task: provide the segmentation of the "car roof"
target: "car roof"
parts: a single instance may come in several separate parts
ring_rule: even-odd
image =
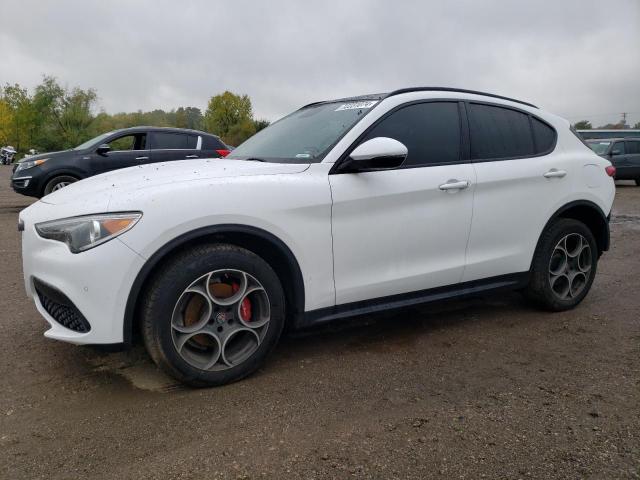
[[[458,93],[472,94],[501,99],[526,105],[537,109],[538,107],[530,103],[512,98],[508,97],[480,91],[448,87],[439,87],[412,87],[400,89],[387,93],[371,94],[332,100],[314,102],[306,105],[301,108],[306,108],[311,106],[325,103],[346,102],[373,100],[381,100],[385,98],[406,93],[424,91],[446,91]]]

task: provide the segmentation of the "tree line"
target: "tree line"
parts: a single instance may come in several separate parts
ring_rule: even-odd
[[[103,110],[96,113],[98,96],[94,89],[70,88],[62,87],[55,77],[45,76],[40,84],[31,91],[17,84],[8,84],[0,88],[0,145],[11,145],[22,154],[33,148],[41,152],[61,150],[72,148],[97,135],[117,129],[143,125],[165,127],[187,128],[206,131],[220,136],[226,144],[236,146],[269,124],[267,120],[254,118],[251,101],[247,95],[240,95],[227,91],[211,97],[204,113],[198,107],[188,106],[167,111],[160,109],[149,111],[125,112],[110,114]]]

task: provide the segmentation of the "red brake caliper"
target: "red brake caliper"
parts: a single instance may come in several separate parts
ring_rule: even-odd
[[[251,322],[252,312],[252,306],[249,298],[245,298],[242,302],[240,308],[240,314],[243,321],[247,322]],[[239,289],[239,285],[236,283],[232,283],[232,288],[234,295]]]

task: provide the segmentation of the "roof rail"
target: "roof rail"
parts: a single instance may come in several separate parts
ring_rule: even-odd
[[[498,95],[474,90],[444,87],[414,87],[412,88],[405,88],[396,90],[388,94],[387,96],[392,96],[410,92],[429,91],[448,91],[462,93],[474,94],[491,97],[523,104],[537,109],[538,107],[530,103],[508,97]]]

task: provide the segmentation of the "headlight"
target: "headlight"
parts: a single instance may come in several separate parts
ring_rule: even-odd
[[[37,233],[43,238],[55,240],[65,243],[72,253],[78,253],[92,248],[108,241],[124,233],[132,228],[142,216],[142,212],[125,212],[121,213],[88,215],[38,223],[35,226]]]
[[[50,159],[48,158],[44,158],[46,159],[42,159],[27,161],[25,161],[18,163],[15,172],[28,169],[42,164],[48,160]]]

